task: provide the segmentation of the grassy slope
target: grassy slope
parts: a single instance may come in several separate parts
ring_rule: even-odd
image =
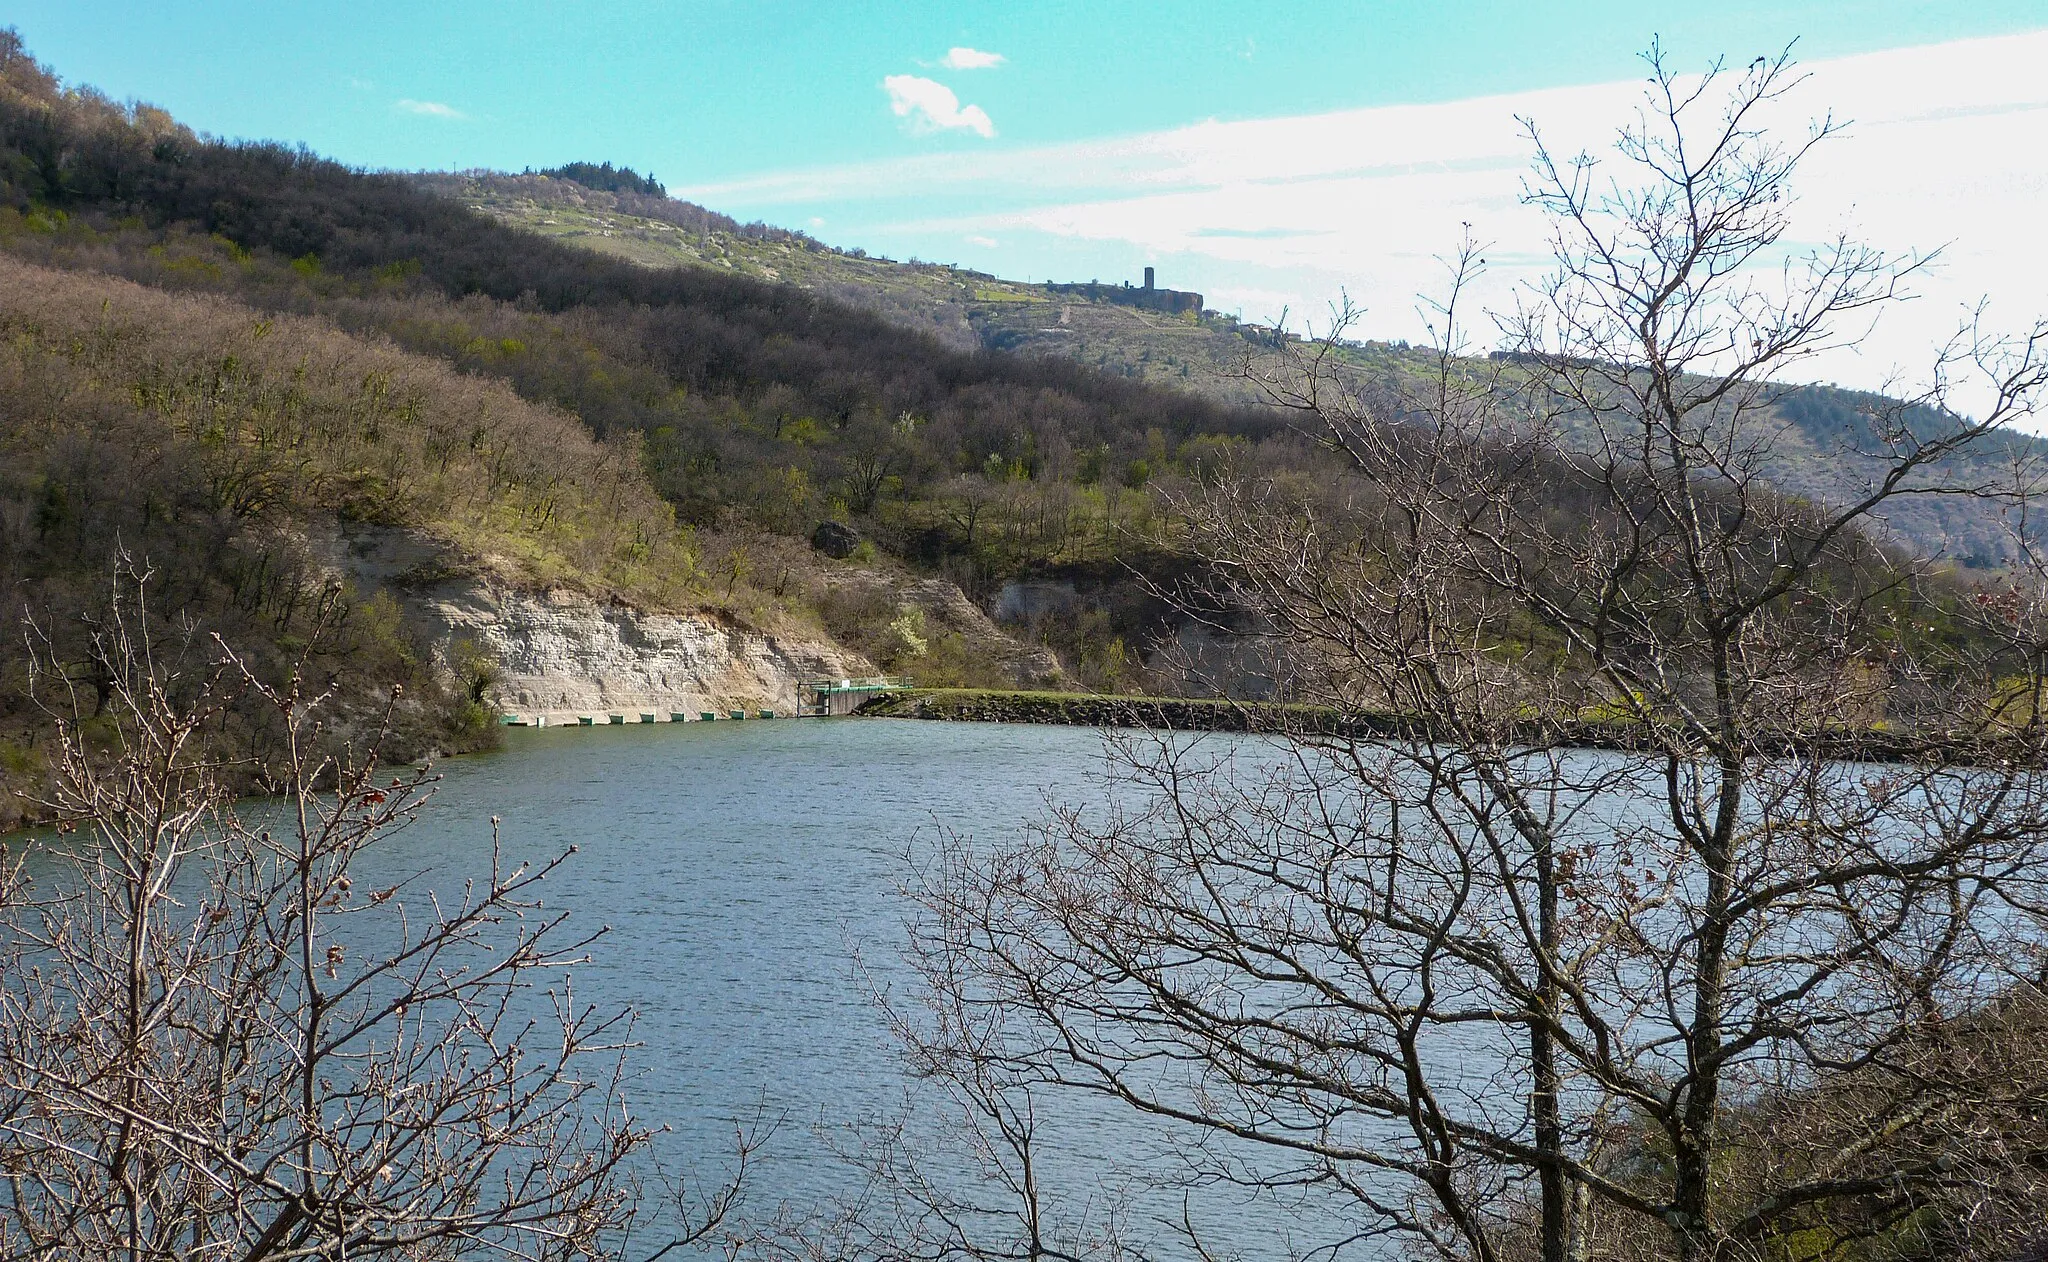
[[[130,412],[153,447],[190,453],[188,476],[211,509],[246,524],[299,526],[346,520],[404,527],[441,542],[450,555],[528,585],[563,586],[663,605],[685,600],[694,562],[675,531],[672,511],[650,488],[630,445],[598,443],[573,416],[523,400],[507,387],[376,340],[350,336],[321,319],[265,313],[219,296],[166,293],[113,277],[40,268],[0,254],[0,332],[19,426],[11,435],[29,466],[64,443],[77,417],[96,409]]]
[[[1099,302],[943,265],[875,259],[828,249],[791,234],[756,234],[687,222],[688,227],[629,212],[617,198],[557,179],[474,175],[419,177],[424,184],[511,225],[649,267],[691,266],[790,283],[866,306],[905,326],[933,333],[952,343],[1066,357],[1132,379],[1201,393],[1233,404],[1259,401],[1239,372],[1261,348],[1266,333],[1223,316],[1178,317]],[[1863,490],[1865,464],[1850,454],[1871,412],[1888,404],[1881,397],[1824,386],[1791,390],[1778,408],[1779,431],[1767,477],[1782,490],[1816,499],[1838,499]],[[1892,506],[1887,524],[1906,547],[1974,568],[1997,568],[2011,555],[2010,523],[1996,506],[1955,498],[1908,498]],[[2038,467],[2048,460],[2048,442],[2017,434],[1990,442],[1956,474],[1969,481],[2010,482],[2015,463]],[[1393,381],[1429,371],[1426,355],[1370,343],[1342,350],[1344,366],[1371,378]],[[1928,412],[1920,422],[1937,425],[1939,418]]]
[[[1234,403],[1260,402],[1255,390],[1227,375],[1259,344],[1264,332],[1212,314],[1200,320],[1101,302],[942,264],[893,261],[829,249],[790,233],[763,234],[682,226],[624,210],[618,197],[543,177],[422,175],[419,183],[516,227],[648,267],[693,266],[795,285],[870,308],[907,327],[934,333],[955,347],[1053,352],[1134,380],[1204,393]],[[1390,370],[1398,358],[1385,348],[1361,347],[1351,357],[1356,366],[1374,371]]]

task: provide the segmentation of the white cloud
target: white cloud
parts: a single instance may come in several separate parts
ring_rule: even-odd
[[[1006,58],[1001,54],[957,46],[949,49],[939,63],[944,68],[955,70],[968,70],[993,68],[1005,64]]]
[[[913,75],[892,75],[884,79],[883,86],[889,97],[892,111],[897,117],[907,119],[913,132],[967,129],[987,139],[995,136],[995,128],[987,113],[978,105],[962,105],[951,89],[933,80]]]
[[[996,248],[1000,243],[995,239],[984,235],[973,234],[964,236],[963,240],[968,244],[984,248]]]
[[[843,231],[906,253],[934,253],[970,235],[1001,239],[1010,271],[1059,267],[1064,259],[1156,258],[1170,265],[1177,286],[1204,290],[1211,306],[1261,317],[1321,310],[1343,290],[1370,308],[1362,336],[1420,338],[1413,294],[1440,286],[1439,256],[1454,248],[1462,221],[1487,243],[1490,275],[1480,297],[1499,307],[1549,266],[1543,221],[1519,197],[1530,154],[1514,118],[1534,117],[1558,152],[1610,154],[1615,125],[1633,115],[1643,84],[1631,81],[1448,102],[1228,123],[1206,122],[1158,132],[1030,148],[930,154],[873,163],[773,172],[678,193],[745,217],[828,212]],[[2048,308],[2048,237],[2037,231],[2048,197],[2048,30],[1808,63],[1809,78],[1769,120],[1795,137],[1808,119],[1831,111],[1849,130],[1816,149],[1799,172],[1792,224],[1796,242],[1819,243],[1840,229],[1889,251],[1944,248],[1938,266],[1915,279],[1919,300],[1890,312],[1861,352],[1814,361],[1813,378],[1877,387],[1897,364],[1912,373],[1953,330],[1969,304],[1988,295],[1993,324],[2018,328]],[[964,118],[949,91],[939,104]]]
[[[394,103],[394,108],[415,115],[454,121],[465,120],[470,116],[450,106],[441,102],[400,99]]]

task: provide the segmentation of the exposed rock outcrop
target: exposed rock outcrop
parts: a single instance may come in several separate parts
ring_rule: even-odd
[[[870,665],[830,644],[772,636],[704,615],[647,613],[565,592],[529,593],[472,580],[441,583],[406,595],[405,607],[440,662],[458,662],[471,650],[495,663],[500,677],[492,690],[502,711],[523,716],[545,716],[550,723],[573,722],[580,715],[653,712],[664,722],[674,713],[770,708],[787,715],[795,709],[799,679],[870,673]]]
[[[398,601],[410,631],[439,665],[453,673],[471,658],[490,663],[496,675],[488,694],[504,713],[571,724],[580,716],[653,713],[663,722],[673,715],[763,709],[793,713],[799,679],[873,673],[872,664],[825,639],[764,633],[709,614],[647,612],[567,590],[532,591],[491,576],[449,572],[442,549],[405,531],[361,528],[318,547],[327,563],[363,590],[384,589]]]
[[[1069,681],[1056,653],[1045,645],[1011,637],[950,581],[862,569],[832,572],[826,579],[826,585],[840,596],[884,608],[921,610],[929,632],[954,635],[979,676],[1005,687],[1028,688],[1062,687]],[[913,658],[898,667],[904,674],[919,675],[919,659]]]
[[[834,559],[845,559],[852,556],[862,542],[859,533],[843,523],[833,520],[827,520],[819,524],[811,536],[811,545],[814,550]]]

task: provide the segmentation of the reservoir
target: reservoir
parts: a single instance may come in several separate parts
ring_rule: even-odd
[[[358,867],[374,880],[416,873],[442,889],[488,867],[491,816],[498,816],[507,859],[546,858],[574,843],[579,849],[544,894],[579,927],[610,926],[574,979],[578,1001],[638,1012],[629,1101],[643,1123],[673,1128],[658,1139],[661,1160],[711,1179],[733,1152],[735,1127],[759,1116],[779,1123],[748,1180],[747,1211],[760,1216],[854,1190],[859,1176],[825,1142],[855,1121],[899,1115],[911,1083],[872,992],[879,985],[903,997],[907,859],[942,826],[986,842],[1014,836],[1054,800],[1089,801],[1105,768],[1103,734],[1087,728],[884,720],[811,720],[509,730],[503,752],[451,761],[421,822],[365,853]],[[1172,1165],[1168,1141],[1152,1127],[1088,1099],[1047,1100],[1043,1176],[1062,1196],[1095,1202],[1133,1172]],[[1269,1201],[1253,1206],[1214,1190],[1198,1194],[1194,1213],[1249,1256],[1268,1255],[1302,1223]],[[1143,1218],[1179,1217],[1184,1194],[1176,1189]],[[1238,1231],[1270,1216],[1256,1237]]]
[[[837,719],[511,730],[503,751],[452,761],[417,818],[357,858],[358,889],[406,884],[410,900],[453,895],[490,870],[494,818],[505,863],[546,862],[575,847],[540,890],[546,918],[566,917],[562,942],[599,933],[573,974],[576,1009],[634,1014],[624,1094],[637,1125],[655,1132],[649,1160],[715,1187],[731,1163],[741,1128],[765,1136],[750,1168],[739,1227],[827,1219],[869,1185],[855,1156],[889,1135],[944,1195],[972,1198],[975,1242],[1015,1246],[1015,1199],[993,1184],[959,1128],[943,1125],[941,1086],[914,1076],[892,1033],[889,1010],[922,1017],[921,986],[903,956],[918,906],[904,894],[950,832],[978,848],[1005,848],[1066,805],[1094,820],[1110,801],[1124,820],[1138,806],[1126,756],[1171,749],[1174,774],[1243,773],[1243,796],[1178,796],[1173,808],[1249,830],[1253,845],[1296,818],[1340,838],[1403,803],[1260,737],[1221,733],[1156,736],[1047,725]],[[1336,1124],[1356,1201],[1307,1158],[1224,1140],[1073,1087],[1038,1087],[1029,1096],[1049,1238],[1098,1237],[1106,1218],[1145,1257],[1388,1259],[1404,1255],[1359,1201],[1418,1190],[1367,1179],[1411,1144],[1386,1116],[1353,1109]],[[1449,1021],[1411,1036],[1435,1101],[1508,1127],[1526,1116],[1526,1058],[1511,1026],[1452,971],[1431,977]],[[1614,849],[1623,872],[1650,781],[1611,751],[1561,751],[1561,826]],[[1131,1036],[1132,1095],[1168,1104],[1199,1091],[1210,1116],[1229,1117],[1229,1066],[1211,1077],[1155,1026]],[[1661,987],[1630,955],[1615,955],[1588,974],[1588,1003],[1638,1031],[1634,1066],[1658,1073],[1670,1055],[1653,1033]],[[1325,1003],[1267,972],[1249,986],[1226,974],[1216,1004],[1299,1009],[1312,1038]],[[1368,1091],[1392,1069],[1363,1023],[1342,1071]],[[1419,908],[1442,887],[1422,846],[1396,853]],[[1828,765],[1843,802],[1883,788],[1872,767]],[[1123,831],[1096,854],[1142,869],[1151,850]],[[1025,919],[1007,947],[1028,957],[1046,921]],[[1281,1100],[1273,1127],[1322,1120]],[[1239,901],[1227,870],[1214,888],[1236,909],[1279,905]],[[1583,1112],[1600,1100],[1568,1082],[1566,1104]],[[1243,892],[1256,897],[1269,875],[1253,862]],[[1894,813],[1910,827],[1919,800],[1907,794]],[[1304,957],[1318,940],[1304,932],[1284,949]],[[894,1243],[894,1215],[865,1218]],[[815,1256],[869,1255],[823,1242]],[[1089,871],[1048,856],[1047,872]],[[1076,1256],[1107,1261],[1111,1251],[1079,1247]],[[1343,874],[1344,855],[1313,871]],[[1486,912],[1484,882],[1468,906]],[[1278,1097],[1249,1093],[1251,1109]]]

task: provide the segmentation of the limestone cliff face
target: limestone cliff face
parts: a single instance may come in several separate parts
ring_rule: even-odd
[[[579,715],[652,712],[665,722],[674,713],[770,708],[784,714],[794,712],[798,679],[866,673],[870,666],[830,644],[787,640],[698,615],[648,613],[559,592],[532,593],[463,580],[409,593],[404,606],[439,661],[459,661],[465,641],[498,666],[501,679],[495,691],[500,710],[530,718],[544,716],[549,723],[574,722]]]
[[[350,577],[361,591],[381,587],[397,598],[411,633],[442,667],[452,669],[467,655],[478,655],[498,668],[493,702],[502,712],[556,724],[621,712],[631,721],[647,711],[665,723],[674,714],[768,708],[792,714],[799,679],[872,673],[872,665],[826,640],[774,636],[708,615],[646,612],[565,591],[531,591],[483,576],[417,581],[436,558],[433,547],[397,532],[360,532],[325,549],[330,566]]]

